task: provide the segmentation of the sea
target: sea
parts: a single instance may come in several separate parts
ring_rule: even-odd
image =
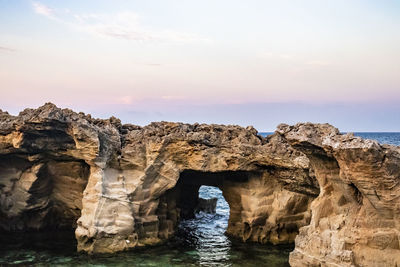
[[[382,144],[387,144],[391,145],[400,146],[400,132],[353,132],[355,136],[357,136],[361,137],[365,139],[370,139],[375,140]],[[273,132],[259,132],[259,135],[265,137],[269,135],[273,134]]]
[[[111,255],[100,255],[92,256],[76,252],[76,242],[73,232],[69,231],[46,233],[0,234],[0,266],[129,266],[241,266],[260,266],[276,267],[289,266],[288,262],[289,254],[294,248],[293,244],[289,245],[263,245],[252,243],[243,243],[225,235],[229,217],[229,206],[219,189],[211,186],[201,186],[199,193],[200,198],[218,198],[216,214],[198,213],[194,219],[184,220],[179,224],[176,236],[164,245],[118,253]],[[400,133],[355,132],[354,135],[369,139],[373,139],[383,144],[400,145]],[[259,135],[266,136],[273,133],[264,132]]]

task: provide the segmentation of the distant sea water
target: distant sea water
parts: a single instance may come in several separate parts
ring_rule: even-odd
[[[357,136],[361,137],[365,139],[370,139],[375,140],[382,144],[388,144],[393,145],[400,146],[400,132],[354,132],[354,135]],[[274,133],[272,132],[259,132],[260,135],[264,137],[265,137]]]
[[[377,141],[382,144],[388,144],[393,145],[400,146],[400,132],[355,132],[354,134],[355,136],[359,136],[365,139],[372,139]]]

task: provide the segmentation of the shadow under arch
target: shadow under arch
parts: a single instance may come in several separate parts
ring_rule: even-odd
[[[250,261],[254,258],[254,265],[267,262],[272,266],[287,266],[290,251],[293,250],[293,242],[283,242],[283,245],[275,246],[266,241],[269,237],[265,239],[265,243],[253,240],[254,236],[260,236],[269,214],[265,214],[264,220],[244,220],[247,210],[248,196],[258,192],[253,188],[267,179],[264,172],[250,171],[236,171],[208,172],[189,170],[185,170],[181,174],[175,187],[167,191],[161,198],[157,212],[160,223],[158,232],[170,240],[170,246],[176,246],[183,250],[188,249],[182,253],[193,253],[197,259],[197,263],[211,266],[223,264],[244,264],[243,260]],[[201,212],[196,212],[200,199],[217,197],[219,202],[226,201],[222,206],[217,203],[216,214],[209,214]],[[292,224],[281,223],[282,229],[275,229],[274,232],[281,231],[283,238],[293,238],[288,235],[297,235],[298,229]],[[288,204],[297,213],[307,212],[308,206],[308,200],[300,201],[296,206],[293,202],[300,199],[296,198]],[[274,182],[269,182],[270,189],[266,191],[267,196],[277,188]],[[293,232],[287,233],[290,226]],[[259,204],[255,202],[255,207]]]

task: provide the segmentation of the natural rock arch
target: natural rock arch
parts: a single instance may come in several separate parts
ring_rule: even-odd
[[[179,199],[184,185],[193,180],[192,191],[201,183],[214,183],[222,189],[225,198],[232,207],[227,232],[246,241],[281,243],[293,241],[297,233],[295,250],[291,253],[290,262],[292,266],[350,266],[357,265],[374,266],[378,265],[395,266],[400,264],[400,148],[342,134],[335,128],[326,124],[298,124],[294,126],[281,125],[275,134],[266,138],[259,137],[255,128],[249,127],[159,122],[143,127],[121,124],[118,119],[98,120],[84,114],[47,104],[35,110],[28,109],[15,116],[0,111],[0,228],[7,231],[74,227],[77,218],[76,236],[79,250],[91,253],[115,252],[135,247],[161,243],[172,236],[183,209]]]
[[[200,186],[205,185],[219,187],[230,207],[230,214],[227,233],[244,241],[251,241],[263,243],[271,242],[275,244],[280,243],[289,243],[294,241],[300,227],[308,224],[310,218],[309,205],[311,201],[311,197],[285,190],[264,173],[256,171],[233,171],[211,172],[185,170],[181,174],[176,186],[168,191],[161,197],[157,214],[160,226],[158,235],[168,238],[172,236],[180,217],[192,217],[198,203],[198,193]]]
[[[90,198],[100,196],[96,202],[97,206],[84,207],[77,231],[79,249],[91,252],[109,252],[123,250],[132,247],[158,244],[172,236],[181,216],[181,209],[178,204],[183,180],[190,180],[194,185],[190,188],[191,196],[196,197],[199,185],[214,184],[221,188],[228,203],[235,203],[229,222],[228,233],[247,241],[282,243],[292,242],[300,227],[308,224],[310,217],[309,205],[318,192],[315,179],[310,172],[306,156],[292,149],[276,135],[267,141],[258,135],[253,128],[246,129],[236,126],[206,125],[192,125],[162,122],[152,124],[143,128],[130,129],[122,137],[123,142],[120,155],[116,162],[111,162],[96,178],[96,187],[101,183],[100,194],[91,191],[86,195]],[[264,156],[271,148],[277,152],[270,158]],[[238,194],[242,197],[236,200],[233,194]],[[114,191],[120,185],[120,193]],[[106,193],[113,187],[112,194]],[[92,189],[89,185],[86,191]],[[111,219],[109,214],[115,214]],[[192,179],[187,177],[191,173]],[[293,192],[289,188],[298,190]]]

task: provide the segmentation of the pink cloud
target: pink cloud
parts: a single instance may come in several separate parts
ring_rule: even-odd
[[[36,13],[52,19],[56,18],[55,17],[54,12],[54,10],[41,3],[37,2],[33,2],[33,8]]]

